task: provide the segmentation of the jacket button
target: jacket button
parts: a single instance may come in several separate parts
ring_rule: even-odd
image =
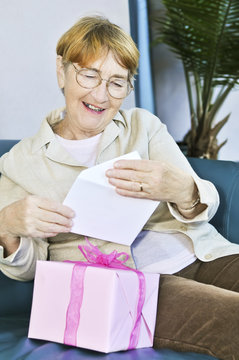
[[[187,226],[183,225],[181,225],[180,228],[182,231],[187,231]]]
[[[205,260],[206,259],[208,260],[212,258],[212,254],[206,254],[205,256]]]

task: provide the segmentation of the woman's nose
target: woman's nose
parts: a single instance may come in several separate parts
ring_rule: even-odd
[[[91,93],[98,102],[101,103],[105,102],[109,100],[109,95],[107,87],[107,82],[103,80],[102,79],[102,83],[96,87],[97,88],[92,89]]]

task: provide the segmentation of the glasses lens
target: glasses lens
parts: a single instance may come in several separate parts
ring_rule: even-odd
[[[77,80],[78,84],[85,88],[92,88],[97,87],[100,83],[100,77],[97,71],[89,69],[83,69],[77,72]]]
[[[111,96],[117,98],[123,98],[127,96],[129,94],[130,90],[130,86],[128,81],[122,79],[116,78],[111,78],[108,84],[108,90]]]

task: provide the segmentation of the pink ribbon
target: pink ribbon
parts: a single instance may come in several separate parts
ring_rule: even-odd
[[[65,261],[67,262],[75,264],[73,269],[71,281],[71,295],[66,315],[66,325],[64,335],[64,344],[76,346],[77,344],[77,331],[80,320],[80,311],[83,299],[85,270],[87,266],[104,267],[133,271],[137,274],[139,282],[139,289],[138,294],[137,309],[135,318],[129,341],[128,349],[133,349],[137,347],[140,331],[142,309],[144,304],[146,288],[145,285],[145,278],[143,273],[137,270],[127,267],[124,263],[128,260],[129,256],[126,252],[117,253],[117,250],[109,254],[104,254],[95,246],[86,239],[88,246],[78,246],[78,247],[88,262],[76,261]],[[122,256],[124,256],[123,260],[118,259]]]

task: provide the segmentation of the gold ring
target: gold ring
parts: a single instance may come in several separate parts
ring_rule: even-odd
[[[141,183],[140,184],[140,191],[142,192],[143,191],[143,187]]]

